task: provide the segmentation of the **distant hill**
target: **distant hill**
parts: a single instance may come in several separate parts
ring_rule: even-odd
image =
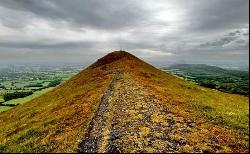
[[[173,66],[163,68],[164,70],[168,70],[173,73],[184,78],[194,81],[202,85],[210,88],[214,88],[225,92],[233,93],[245,95],[249,96],[249,71],[231,70],[225,69],[215,66],[211,66],[203,64],[179,64],[175,65],[171,65]]]
[[[108,152],[112,153],[121,152],[129,153],[138,152],[217,152],[248,152],[249,109],[248,104],[248,98],[243,96],[221,92],[202,87],[188,81],[183,80],[163,71],[159,70],[127,52],[123,51],[115,51],[99,59],[94,63],[67,81],[61,84],[52,90],[26,103],[20,105],[0,114],[0,152]]]
[[[244,73],[242,74],[247,75],[250,73],[247,71],[236,70],[224,69],[217,66],[212,66],[204,64],[175,64],[177,65],[173,65],[166,68],[169,69],[176,69],[189,72],[189,73],[196,74],[212,74],[223,75],[227,74],[229,75],[233,75],[237,76],[239,72],[240,73]]]
[[[177,65],[173,65],[167,68],[172,69],[176,69],[184,71],[187,71],[191,73],[204,74],[209,74],[213,73],[213,74],[215,73],[220,74],[225,73],[228,71],[226,70],[216,66],[211,66],[204,64],[175,64]]]

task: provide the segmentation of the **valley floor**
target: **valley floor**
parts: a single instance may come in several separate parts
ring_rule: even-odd
[[[218,131],[212,131],[206,127],[207,123],[201,123],[190,120],[182,116],[172,112],[170,108],[166,108],[159,99],[148,91],[143,85],[130,78],[127,74],[117,73],[113,79],[109,87],[103,97],[99,108],[91,122],[88,130],[83,141],[79,144],[78,151],[81,152],[124,152],[128,153],[135,152],[235,152],[234,146],[239,146],[236,140],[232,139],[228,136],[228,140],[225,140]],[[216,127],[217,130],[226,131],[224,128]],[[244,145],[239,145],[243,147]]]

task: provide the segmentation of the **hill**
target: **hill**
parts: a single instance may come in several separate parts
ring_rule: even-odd
[[[223,75],[227,74],[229,75],[233,75],[237,76],[239,72],[240,73],[245,73],[246,75],[250,73],[247,71],[234,70],[224,69],[216,66],[212,66],[204,64],[177,64],[166,68],[169,69],[175,69],[188,72],[188,73],[197,74],[205,74],[209,75],[210,74]]]
[[[225,92],[239,94],[247,96],[249,95],[249,71],[232,70],[224,69],[215,66],[211,66],[203,64],[176,64],[178,65],[173,65],[169,67],[164,67],[163,69],[169,71],[174,74],[187,79],[190,80],[194,81],[203,86],[220,90]]]
[[[183,80],[157,69],[134,56],[124,51],[115,51],[105,56],[76,75],[47,93],[24,104],[20,105],[0,114],[0,151],[5,152],[248,152],[248,117],[249,113],[248,102],[248,98],[243,96],[225,93],[198,86],[191,82]]]

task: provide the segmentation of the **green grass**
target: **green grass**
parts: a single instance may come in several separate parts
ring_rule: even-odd
[[[52,86],[51,88],[47,88],[40,91],[33,92],[35,93],[31,95],[23,98],[14,99],[6,102],[3,104],[22,104],[35,98],[43,94],[52,89],[54,88]]]
[[[54,88],[52,86],[51,88],[47,88],[40,91],[37,91],[33,93],[35,94],[22,98],[14,99],[6,102],[5,103],[2,95],[8,91],[9,92],[13,92],[18,90],[9,90],[11,89],[6,90],[2,89],[0,91],[0,103],[3,102],[6,104],[22,104],[31,100],[43,94],[52,89]],[[19,79],[21,80],[15,80],[15,86],[11,86],[11,81],[7,81],[3,82],[3,85],[9,88],[23,88],[26,90],[37,89],[41,87],[34,87],[24,88],[24,86],[31,84],[42,83],[44,87],[45,86],[46,86],[52,81],[48,80],[35,80],[29,81],[23,80]],[[73,74],[67,75],[63,74],[59,74],[58,77],[62,77],[64,81],[70,78]],[[2,112],[10,109],[13,107],[4,106],[0,106],[0,112]],[[21,91],[23,90],[19,90],[17,91]]]
[[[27,86],[27,81],[21,80],[17,80],[15,84],[16,87],[19,88],[23,88],[26,84]],[[28,84],[29,84],[29,83],[28,82]]]
[[[3,96],[0,96],[0,102],[4,102]]]
[[[54,88],[52,86],[51,88],[47,88],[40,91],[37,91],[33,93],[35,94],[22,98],[14,99],[6,102],[3,104],[22,104],[27,102],[47,92],[52,89]],[[5,106],[0,106],[0,112],[2,112],[10,109],[13,107]],[[2,100],[2,102],[4,101],[2,96],[0,96],[0,103]]]
[[[0,106],[0,112],[1,112],[11,109],[13,107],[5,106]]]

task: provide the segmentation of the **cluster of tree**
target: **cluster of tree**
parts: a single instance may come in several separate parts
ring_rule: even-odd
[[[46,87],[41,87],[39,88],[35,88],[29,89],[34,92],[36,91],[38,91],[48,88]]]
[[[244,95],[248,96],[249,94],[249,87],[247,83],[237,83],[231,82],[233,83],[223,82],[218,82],[218,81],[203,79],[205,80],[196,80],[196,82],[202,86],[204,86],[210,88],[216,89],[221,91],[231,93]]]
[[[249,89],[248,85],[236,84],[228,84],[220,83],[222,84],[217,84],[219,85],[215,88],[221,91],[232,93],[244,95],[249,96]]]
[[[54,87],[58,85],[62,82],[62,79],[56,79],[52,81],[48,84],[48,87]]]
[[[63,80],[61,79],[56,79],[52,81],[46,86],[42,86],[44,85],[40,83],[32,84],[30,84],[23,87],[29,88],[27,87],[39,87],[41,88],[33,89],[31,90],[35,91],[40,90],[51,87],[54,87],[60,84]]]
[[[43,85],[39,83],[34,83],[36,84],[30,84],[25,86],[23,86],[27,88],[32,87],[43,87]]]
[[[203,86],[210,88],[216,88],[217,85],[213,82],[209,80],[200,80],[199,83],[202,87]]]
[[[3,95],[4,100],[7,101],[18,98],[23,98],[27,96],[31,95],[34,93],[31,91],[26,91],[28,92],[23,91],[22,92],[18,92],[6,93]]]

